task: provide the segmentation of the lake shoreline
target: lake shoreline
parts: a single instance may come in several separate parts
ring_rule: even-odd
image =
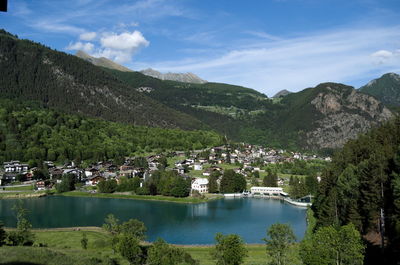
[[[224,198],[221,194],[213,197],[206,198],[206,199],[187,197],[182,198],[170,197],[158,195],[154,196],[150,195],[142,195],[124,194],[118,193],[120,194],[110,193],[94,193],[75,191],[70,191],[72,192],[67,192],[59,194],[53,194],[56,196],[79,197],[107,198],[114,199],[127,199],[136,200],[149,201],[168,202],[188,204],[195,204],[204,203]]]

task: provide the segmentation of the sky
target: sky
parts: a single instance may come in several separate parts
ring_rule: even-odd
[[[51,48],[68,53],[75,54],[78,49],[96,57],[105,57],[134,70],[152,68],[162,72],[191,72],[208,81],[228,83],[253,88],[271,97],[283,88],[295,92],[325,82],[340,82],[357,88],[388,72],[400,73],[400,0],[122,0],[9,0],[8,13],[0,13],[0,27],[22,38],[39,42]]]

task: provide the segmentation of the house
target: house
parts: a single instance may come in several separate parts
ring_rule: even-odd
[[[203,168],[202,164],[196,163],[194,165],[194,170],[198,170],[196,171],[201,170],[203,169]]]
[[[49,171],[50,179],[57,179],[62,177],[63,173],[63,169],[57,168],[50,168]]]
[[[95,168],[89,168],[85,169],[85,173],[84,171],[86,177],[88,177],[92,176],[97,175],[99,174],[99,170]]]
[[[183,175],[185,173],[185,169],[182,167],[178,167],[180,166],[176,167],[172,170],[174,170],[178,172],[178,174]]]
[[[105,179],[104,177],[100,176],[91,176],[93,177],[89,177],[85,184],[91,186],[96,186],[100,181],[104,181]]]
[[[5,162],[3,163],[4,167],[4,169],[5,173],[26,173],[28,170],[28,164],[21,164],[19,161],[15,160],[16,161]]]
[[[208,184],[209,182],[207,178],[197,178],[192,182],[191,186],[192,192],[196,190],[197,191],[200,193],[208,193]]]

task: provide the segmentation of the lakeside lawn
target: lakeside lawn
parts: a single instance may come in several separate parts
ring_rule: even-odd
[[[116,258],[120,264],[127,264],[129,263],[118,255],[113,253],[111,246],[111,237],[100,228],[96,227],[81,228],[79,232],[74,228],[45,229],[41,230],[33,230],[36,237],[35,245],[44,244],[48,247],[0,247],[0,263],[15,262],[29,262],[43,264],[93,264],[92,261],[99,259],[104,261],[110,258]],[[260,265],[267,264],[269,258],[266,253],[265,245],[246,245],[249,254],[245,261],[244,265]],[[200,265],[212,265],[216,263],[211,257],[210,252],[214,246],[182,246],[194,259],[198,260]],[[298,255],[298,244],[293,246],[289,255],[292,264],[301,264]],[[82,249],[80,241],[82,238],[84,232],[88,240],[88,246],[86,250]]]
[[[209,194],[204,198],[199,198],[187,197],[179,198],[167,196],[158,195],[154,196],[150,195],[135,195],[131,194],[99,193],[93,193],[77,191],[69,191],[71,192],[66,192],[58,195],[67,196],[87,197],[108,198],[128,199],[143,200],[162,201],[166,202],[187,203],[200,203],[207,202],[213,200],[222,198],[223,196],[219,195]]]
[[[30,185],[26,186],[18,186],[16,187],[12,186],[8,186],[3,189],[6,191],[33,191],[34,189],[33,185]]]

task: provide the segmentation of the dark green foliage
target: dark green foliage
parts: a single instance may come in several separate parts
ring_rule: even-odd
[[[108,180],[103,180],[99,182],[97,186],[99,190],[99,192],[104,193],[112,193],[116,191],[118,186],[116,180],[112,179]]]
[[[399,261],[400,237],[399,221],[400,217],[400,201],[399,184],[400,162],[399,158],[400,150],[400,118],[397,118],[377,129],[373,130],[366,135],[362,135],[356,140],[348,142],[341,151],[335,154],[331,166],[323,173],[318,194],[313,205],[318,227],[337,224],[342,225],[353,223],[363,236],[376,233],[381,234],[378,224],[381,220],[381,212],[383,212],[385,227],[384,235],[386,239],[385,255],[378,258],[389,264],[395,260]]]
[[[116,189],[116,191],[120,192],[124,192],[131,191],[136,192],[137,190],[140,186],[140,178],[138,177],[131,178],[121,177],[120,180],[120,182]]]
[[[215,249],[211,253],[212,257],[216,260],[216,265],[239,265],[243,263],[245,258],[249,254],[242,239],[237,234],[224,235],[220,233],[217,233],[215,239],[216,240]]]
[[[152,265],[175,265],[179,264],[184,265],[195,265],[199,263],[193,259],[190,255],[180,248],[171,246],[167,244],[164,240],[159,238],[152,245],[149,249],[147,259],[145,264]]]
[[[312,265],[333,264],[344,265],[363,264],[364,251],[365,247],[362,241],[361,236],[353,224],[351,224],[336,228],[331,226],[319,228],[310,239],[306,239],[301,243],[300,254],[302,260],[305,265]]]
[[[69,174],[62,177],[62,182],[57,184],[55,186],[58,193],[61,193],[69,191],[75,190],[76,178],[76,176],[72,174]]]
[[[14,98],[26,100],[37,100],[49,107],[57,108],[72,113],[80,113],[113,121],[125,122],[137,125],[155,126],[188,129],[195,129],[206,128],[199,121],[187,115],[167,107],[130,87],[100,68],[75,56],[52,50],[42,45],[26,40],[20,40],[5,34],[0,34],[0,54],[2,54],[2,62],[0,66],[1,97]]]
[[[0,100],[0,162],[12,160],[31,161],[32,166],[42,165],[41,161],[50,160],[62,163],[69,161],[81,161],[94,162],[111,159],[117,159],[121,157],[132,155],[137,151],[164,149],[184,150],[193,148],[193,143],[201,142],[202,148],[208,146],[213,146],[220,143],[220,138],[216,133],[201,131],[183,131],[175,129],[166,129],[138,127],[82,117],[75,115],[68,115],[61,112],[38,107],[33,104],[25,103],[21,104],[15,101],[5,100]],[[38,178],[47,178],[48,174],[45,167],[36,173]]]
[[[210,176],[208,180],[209,180],[208,187],[208,192],[211,193],[218,193],[219,191],[218,183],[217,181],[221,174],[219,171],[214,171]]]
[[[135,157],[134,162],[133,160],[133,165],[136,167],[140,168],[144,168],[147,169],[149,167],[147,161],[145,157]]]
[[[121,234],[117,236],[118,238],[117,242],[115,246],[115,250],[123,257],[128,260],[130,264],[135,265],[140,265],[144,263],[145,257],[141,247],[139,239],[136,238],[129,235],[123,234]]]
[[[183,177],[178,175],[176,171],[155,171],[150,178],[144,183],[144,187],[137,189],[137,193],[141,195],[160,195],[178,197],[185,197],[189,196],[191,187],[191,179]]]
[[[88,239],[85,232],[84,234],[83,232],[82,237],[82,238],[80,242],[81,242],[81,245],[83,249],[87,249],[88,241]]]
[[[17,219],[17,226],[16,230],[8,232],[8,240],[12,246],[29,246],[33,245],[35,238],[35,236],[31,231],[32,226],[26,218],[27,211],[23,206],[23,205],[22,201],[18,201],[13,207],[14,212],[15,211]]]
[[[263,179],[263,185],[267,187],[278,187],[278,179],[277,172],[275,171],[268,170],[267,174]]]
[[[270,227],[267,231],[268,238],[263,239],[266,243],[267,253],[271,256],[273,260],[273,264],[283,265],[287,263],[287,255],[290,245],[294,243],[296,239],[293,231],[290,226],[291,225],[285,224],[281,224],[277,223],[270,226]]]
[[[242,192],[247,189],[246,188],[246,180],[244,176],[240,174],[236,173],[232,170],[225,170],[220,183],[220,192],[223,193],[231,193]]]
[[[131,219],[121,224],[119,228],[119,233],[125,234],[138,239],[139,240],[144,240],[146,237],[146,233],[147,229],[144,224],[144,223],[136,219]]]
[[[306,182],[304,178],[294,177],[290,184],[290,197],[295,199],[303,197],[310,194],[310,193],[307,187]]]
[[[7,234],[5,230],[4,231],[4,226],[2,222],[0,220],[0,247],[4,245],[5,243],[6,237],[7,239]]]

